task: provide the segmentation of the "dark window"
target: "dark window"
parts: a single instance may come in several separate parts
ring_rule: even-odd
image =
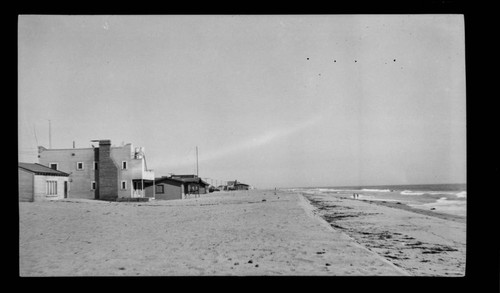
[[[84,168],[84,163],[82,162],[77,162],[77,170],[83,170]]]
[[[51,169],[57,170],[58,165],[56,164],[58,163],[51,163],[50,166]]]
[[[156,185],[156,193],[161,194],[165,193],[164,192],[164,186],[162,185]]]

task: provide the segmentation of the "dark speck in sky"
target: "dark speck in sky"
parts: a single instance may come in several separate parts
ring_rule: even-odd
[[[396,62],[396,59],[393,59],[393,62]]]
[[[354,62],[357,62],[357,60],[354,60]]]
[[[307,57],[307,60],[309,60],[309,57]]]

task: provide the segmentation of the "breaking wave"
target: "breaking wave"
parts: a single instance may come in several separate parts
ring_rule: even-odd
[[[405,190],[403,191],[399,194],[406,195],[422,195],[425,193],[421,192],[417,192],[408,190]]]
[[[362,191],[375,192],[391,192],[391,190],[389,189],[361,189]]]

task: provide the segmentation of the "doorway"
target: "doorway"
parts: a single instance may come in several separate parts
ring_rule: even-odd
[[[68,196],[68,183],[66,180],[64,183],[64,198],[67,198]]]

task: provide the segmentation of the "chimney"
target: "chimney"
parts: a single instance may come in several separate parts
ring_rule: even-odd
[[[99,140],[99,146],[95,157],[98,164],[98,177],[96,181],[98,185],[99,190],[96,198],[104,200],[116,200],[118,193],[118,169],[111,157],[111,140]]]
[[[73,149],[75,149],[75,141],[73,141]]]

